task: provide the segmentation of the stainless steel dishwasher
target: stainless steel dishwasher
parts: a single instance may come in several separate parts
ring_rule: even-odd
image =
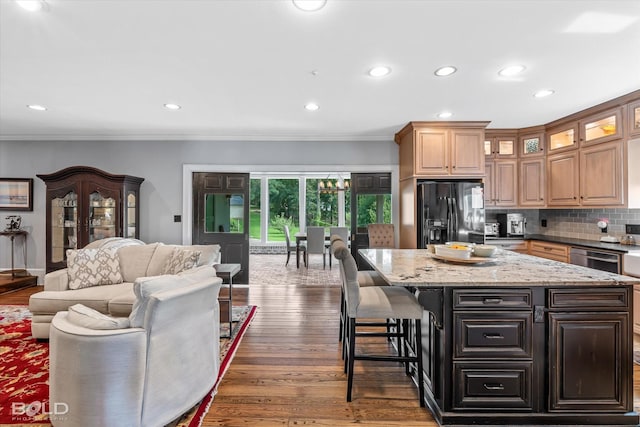
[[[621,274],[620,261],[620,254],[614,252],[610,252],[594,249],[579,247],[571,247],[570,252],[570,263],[604,271]]]

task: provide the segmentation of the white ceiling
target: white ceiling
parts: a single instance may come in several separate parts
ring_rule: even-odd
[[[488,120],[491,128],[517,128],[543,124],[640,88],[640,1],[522,0],[485,1],[481,0],[331,0],[317,13],[299,11],[287,0],[47,0],[46,10],[33,14],[20,9],[13,0],[0,0],[0,140],[56,139],[249,140],[388,140],[410,120],[437,120],[436,114],[447,109],[455,114],[448,120]],[[580,33],[565,31],[583,12],[602,12],[636,19],[631,25],[616,33]],[[526,65],[526,71],[514,79],[497,76],[499,69],[514,62]],[[389,65],[393,72],[385,78],[369,78],[367,70],[377,64]],[[443,79],[432,74],[437,67],[450,64],[459,68],[457,73]],[[556,94],[540,100],[531,96],[541,88],[553,88]],[[315,113],[302,107],[311,100],[321,105]],[[184,108],[171,112],[162,106],[166,103],[178,103]],[[29,110],[27,104],[46,105],[47,112]]]

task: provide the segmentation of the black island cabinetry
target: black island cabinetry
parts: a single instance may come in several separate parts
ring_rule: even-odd
[[[422,343],[426,378],[427,404],[441,425],[485,424],[490,425],[520,424],[559,425],[566,424],[601,425],[638,425],[638,414],[633,412],[632,311],[633,286],[612,286],[574,287],[541,286],[519,287],[443,287],[418,290],[418,300],[430,311],[425,311]]]

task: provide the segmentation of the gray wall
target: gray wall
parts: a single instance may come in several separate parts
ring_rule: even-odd
[[[285,165],[282,171],[304,172],[307,165],[370,165],[374,171],[376,165],[398,165],[398,146],[392,141],[358,142],[310,142],[283,142],[157,141],[0,141],[0,177],[34,178],[34,212],[18,212],[0,211],[0,228],[4,229],[6,214],[21,214],[23,227],[30,233],[27,241],[29,270],[34,274],[42,275],[45,265],[45,184],[34,175],[44,173],[50,173],[69,166],[84,165],[95,167],[116,174],[127,174],[146,178],[141,188],[141,213],[140,238],[146,242],[182,243],[182,224],[173,222],[173,215],[182,213],[182,176],[184,164],[222,165],[251,165],[249,172],[261,172],[261,165]],[[10,264],[10,240],[4,237],[0,242],[0,269],[8,268]],[[22,243],[16,238],[16,268],[22,268]]]

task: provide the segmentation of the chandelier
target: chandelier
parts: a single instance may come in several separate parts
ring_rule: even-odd
[[[332,180],[327,177],[325,180],[319,180],[318,185],[318,193],[336,193],[342,191],[348,190],[350,187],[350,179],[344,179],[340,178],[337,180]],[[333,181],[337,181],[334,185]],[[341,186],[341,180],[343,184]]]

